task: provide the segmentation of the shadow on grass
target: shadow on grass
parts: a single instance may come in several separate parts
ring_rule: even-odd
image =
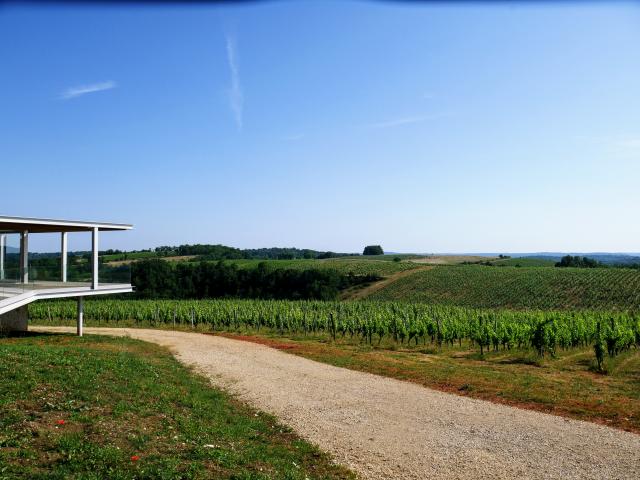
[[[589,358],[583,358],[585,359],[580,359],[576,361],[575,360],[575,364],[586,368],[590,368],[593,364],[593,359]]]
[[[514,356],[516,357],[502,359],[495,363],[506,365],[517,365],[519,364],[539,367],[543,366],[543,358],[532,356]]]
[[[11,338],[37,338],[56,337],[70,335],[69,333],[63,332],[53,332],[19,331],[12,331],[10,332],[0,332],[0,339]]]

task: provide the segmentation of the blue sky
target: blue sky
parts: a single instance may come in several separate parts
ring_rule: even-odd
[[[636,3],[488,4],[431,5],[358,1],[306,2],[277,1],[217,6],[161,6],[95,7],[6,5],[0,8],[0,154],[3,181],[0,214],[104,220],[135,223],[135,232],[107,235],[102,247],[143,248],[165,244],[219,243],[241,247],[292,246],[339,251],[360,251],[365,244],[380,243],[389,251],[418,252],[640,251],[640,160],[640,10]],[[31,241],[39,250],[58,245],[53,237]],[[88,236],[73,240],[72,247],[88,247]]]

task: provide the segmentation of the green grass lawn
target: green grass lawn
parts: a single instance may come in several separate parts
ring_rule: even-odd
[[[256,412],[242,405],[181,365],[164,348],[131,339],[96,336],[42,335],[0,339],[0,479],[180,479],[203,478],[240,479],[324,479],[355,478],[346,469],[332,465],[327,457],[267,415]]]

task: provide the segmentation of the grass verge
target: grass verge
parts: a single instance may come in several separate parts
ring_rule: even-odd
[[[163,348],[147,343],[125,338],[37,334],[24,337],[0,338],[0,479],[18,478],[39,479],[188,479],[210,478],[231,479],[337,479],[354,478],[351,472],[332,464],[327,456],[266,415],[247,408],[180,364]]]

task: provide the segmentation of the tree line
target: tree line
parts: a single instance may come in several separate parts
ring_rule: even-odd
[[[555,264],[556,267],[560,267],[564,268],[568,267],[581,268],[601,268],[605,266],[603,263],[591,258],[578,256],[567,255],[562,257],[560,261]]]
[[[172,263],[157,259],[147,259],[132,264],[132,283],[136,288],[137,298],[169,298],[184,299],[229,298],[294,299],[307,299],[330,300],[337,299],[341,290],[360,284],[372,282],[381,279],[376,275],[360,275],[346,274],[330,269],[300,269],[270,268],[265,262],[250,268],[241,268],[236,265],[222,261],[193,263],[185,262]]]
[[[319,251],[307,249],[272,247],[273,248],[241,249],[224,245],[196,244],[187,244],[178,246],[161,246],[154,249],[158,256],[197,256],[204,260],[258,259],[263,260],[286,259],[318,259],[357,255],[348,253],[339,253],[328,251]]]

